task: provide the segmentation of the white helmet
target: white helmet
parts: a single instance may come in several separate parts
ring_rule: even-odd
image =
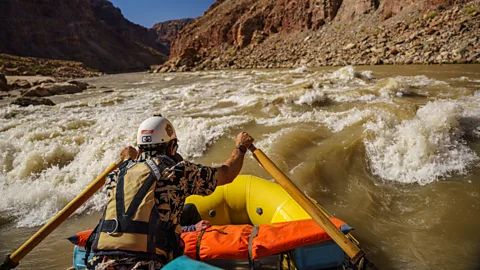
[[[141,123],[137,132],[137,144],[140,146],[154,145],[161,144],[167,144],[171,141],[177,138],[175,130],[171,122],[164,118],[160,115],[155,115],[147,119]]]

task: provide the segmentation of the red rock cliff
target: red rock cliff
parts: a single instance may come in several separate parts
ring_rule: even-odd
[[[169,64],[178,67],[182,66],[193,67],[221,56],[227,60],[229,55],[233,56],[229,60],[232,64],[239,52],[253,51],[257,48],[246,48],[253,44],[261,44],[264,40],[274,37],[278,40],[283,40],[279,36],[292,38],[295,33],[317,33],[325,24],[334,22],[348,24],[358,18],[362,18],[367,14],[373,14],[367,27],[375,26],[401,12],[417,11],[440,6],[447,6],[468,1],[460,0],[456,1],[448,0],[221,0],[213,4],[204,15],[186,27],[172,43]],[[271,42],[270,47],[279,47]]]
[[[119,10],[106,0],[1,0],[0,5],[0,53],[56,59],[82,61],[88,66],[107,72],[118,72],[145,69],[151,65],[163,63],[166,59],[167,48],[155,41],[156,35],[143,27],[132,23],[125,19]]]
[[[195,19],[187,18],[188,19],[173,20],[157,23],[149,30],[153,31],[157,35],[156,42],[164,45],[168,50],[167,54],[169,55],[170,53],[171,41],[175,39],[179,32],[188,25],[192,23]]]

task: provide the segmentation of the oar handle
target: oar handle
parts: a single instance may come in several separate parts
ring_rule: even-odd
[[[61,210],[61,211],[39,230],[17,250],[6,258],[4,263],[0,266],[0,270],[16,268],[20,260],[24,257],[45,238],[53,231],[72,214],[104,185],[106,176],[118,167],[124,160],[120,159],[112,164],[100,175],[81,193]]]
[[[253,144],[248,148],[252,152],[254,157],[266,170],[285,190],[316,222],[339,246],[350,258],[355,265],[364,255],[363,251],[349,240],[330,220],[295,184],[259,149],[257,149]]]

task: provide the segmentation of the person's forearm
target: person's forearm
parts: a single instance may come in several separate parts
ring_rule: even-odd
[[[244,156],[245,154],[239,149],[234,149],[231,155],[224,163],[221,167],[217,168],[217,181],[218,179],[217,185],[224,185],[232,182],[238,175],[243,165]]]

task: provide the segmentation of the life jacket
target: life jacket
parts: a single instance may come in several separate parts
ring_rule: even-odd
[[[183,250],[179,246],[181,227],[168,222],[160,221],[154,196],[156,184],[164,170],[176,164],[173,160],[163,155],[159,165],[150,158],[144,162],[124,162],[120,167],[116,185],[112,190],[104,213],[95,231],[91,248],[97,256],[130,256],[163,262],[167,262],[182,254]]]

